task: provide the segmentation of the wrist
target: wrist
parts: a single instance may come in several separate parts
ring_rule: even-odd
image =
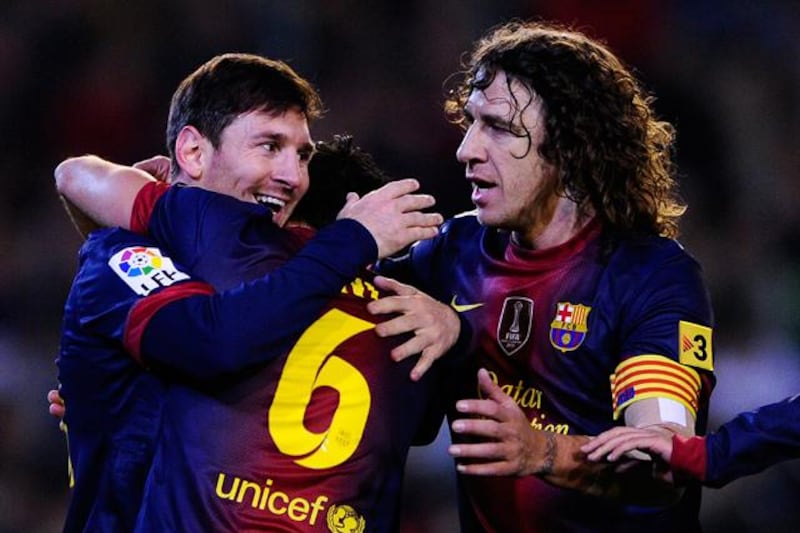
[[[686,437],[675,434],[672,439],[672,443],[673,447],[670,459],[670,465],[676,477],[686,477],[702,481],[705,480],[707,453],[706,455],[705,438],[698,436]]]

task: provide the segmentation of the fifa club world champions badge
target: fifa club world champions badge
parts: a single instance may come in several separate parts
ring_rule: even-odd
[[[497,329],[497,339],[500,346],[507,356],[511,356],[519,350],[529,339],[531,331],[534,303],[530,298],[514,296],[509,296],[504,301]]]

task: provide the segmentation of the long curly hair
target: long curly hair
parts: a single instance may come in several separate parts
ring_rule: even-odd
[[[505,72],[509,86],[515,79],[541,99],[546,119],[544,141],[536,148],[542,158],[558,170],[559,193],[573,200],[584,214],[592,208],[609,228],[622,232],[644,232],[673,238],[678,235],[678,220],[687,209],[677,191],[673,158],[675,131],[670,123],[657,119],[651,106],[654,98],[645,92],[633,75],[605,45],[577,31],[558,25],[535,22],[512,21],[491,30],[476,43],[445,103],[445,112],[452,122],[465,127],[464,105],[472,91],[487,89],[499,71]],[[523,111],[518,102],[516,114]]]

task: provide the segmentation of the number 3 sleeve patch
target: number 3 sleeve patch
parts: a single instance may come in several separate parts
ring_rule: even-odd
[[[695,323],[684,321],[679,321],[679,357],[680,363],[713,372],[712,329]]]

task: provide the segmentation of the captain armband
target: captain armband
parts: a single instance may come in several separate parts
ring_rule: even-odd
[[[674,400],[686,407],[695,418],[697,416],[698,400],[701,387],[701,380],[697,371],[663,356],[655,355],[640,355],[626,360],[619,364],[610,378],[611,384],[613,414],[614,420],[618,419],[627,406],[638,401],[650,398],[666,398]]]

